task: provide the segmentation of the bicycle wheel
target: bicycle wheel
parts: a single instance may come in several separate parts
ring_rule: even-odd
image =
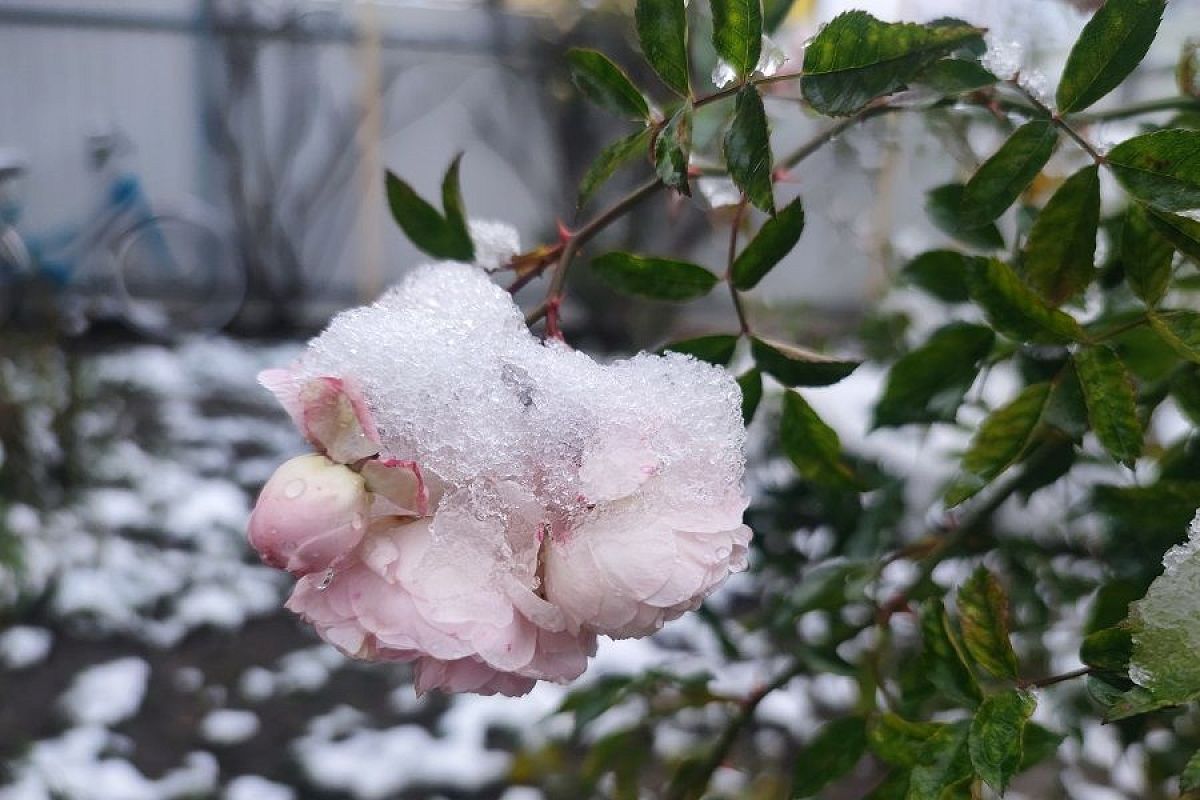
[[[134,327],[153,336],[166,337],[177,334],[214,332],[229,323],[240,309],[245,293],[245,279],[233,256],[227,240],[216,227],[201,221],[174,215],[155,215],[142,221],[122,235],[116,252],[118,288],[125,320]]]

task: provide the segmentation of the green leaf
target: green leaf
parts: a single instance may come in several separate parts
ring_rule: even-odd
[[[1113,458],[1127,467],[1134,465],[1142,450],[1143,431],[1138,417],[1133,383],[1124,365],[1114,351],[1104,346],[1082,348],[1074,356],[1074,363],[1087,406],[1089,422],[1098,439]]]
[[[627,675],[608,675],[600,677],[594,682],[586,686],[571,690],[557,709],[558,713],[573,712],[575,730],[580,731],[605,712],[622,701],[628,696],[633,678]]]
[[[764,22],[760,0],[710,0],[713,25],[713,44],[718,55],[733,68],[739,79],[743,79],[752,73],[760,57]]]
[[[794,248],[803,232],[805,217],[800,198],[796,198],[775,216],[767,220],[754,238],[733,262],[731,275],[733,284],[740,291],[750,290]]]
[[[928,251],[917,256],[902,269],[901,276],[908,282],[914,284],[933,296],[947,303],[965,303],[969,298],[966,281],[966,273],[969,257],[956,251],[942,249]]]
[[[572,81],[586,97],[597,105],[617,115],[637,120],[647,120],[651,116],[647,101],[625,72],[602,53],[593,49],[573,48],[566,53]]]
[[[796,0],[763,0],[763,13],[764,29],[768,33],[775,31],[786,19]]]
[[[1022,762],[1025,726],[1037,706],[1035,697],[1029,691],[1011,690],[985,699],[975,713],[970,726],[969,747],[971,761],[979,778],[1003,795],[1011,778],[1018,770]]]
[[[920,762],[920,757],[928,740],[948,727],[943,723],[925,722],[910,722],[891,712],[886,712],[872,716],[868,726],[868,738],[871,751],[886,763],[901,767],[912,768]]]
[[[1018,662],[1010,641],[1009,614],[1008,601],[1005,591],[996,577],[984,567],[980,566],[960,588],[957,599],[960,623],[962,627],[965,645],[974,662],[995,678],[1013,680],[1018,677]]]
[[[459,153],[451,162],[443,178],[442,187],[442,201],[448,233],[457,244],[459,260],[470,261],[474,259],[474,245],[470,235],[460,187],[460,167],[463,154]]]
[[[652,132],[651,128],[644,128],[607,146],[593,162],[581,181],[577,203],[580,208],[587,204],[598,189],[610,179],[621,166],[631,161],[638,156],[646,154]]]
[[[834,780],[849,772],[857,763],[865,751],[867,744],[866,723],[861,717],[845,717],[825,724],[796,757],[792,794],[794,798],[811,797]]]
[[[845,606],[848,601],[862,599],[865,586],[870,581],[872,564],[862,560],[835,559],[821,564],[805,574],[787,598],[787,610],[793,617],[812,610],[836,610]]]
[[[919,765],[912,770],[908,793],[905,800],[947,800],[971,796],[950,793],[969,783],[974,773],[969,751],[969,725],[965,720],[948,726],[930,739],[925,746]]]
[[[733,118],[724,140],[724,152],[729,175],[753,205],[770,214],[775,215],[772,178],[772,159],[769,137],[768,123],[762,99],[756,86],[748,85],[739,91],[735,100]]]
[[[901,89],[930,64],[980,34],[979,30],[965,24],[923,25],[883,22],[863,11],[849,11],[836,17],[820,31],[805,50],[801,91],[814,110],[830,116],[842,116],[855,113],[876,98]]]
[[[685,5],[679,0],[636,0],[635,21],[638,36],[644,55],[651,66],[667,86],[681,96],[686,97],[690,95],[687,43],[687,23]]]
[[[1022,759],[1017,772],[1024,771],[1053,756],[1065,737],[1038,724],[1030,722],[1025,725],[1022,746]]]
[[[700,266],[692,263],[669,259],[639,256],[624,252],[611,252],[595,259],[591,266],[605,282],[614,288],[626,293],[658,300],[680,302],[707,295],[718,282],[717,276]]]
[[[722,334],[715,334],[698,337],[669,344],[662,350],[691,355],[700,360],[718,366],[726,366],[733,357],[739,339],[738,335]]]
[[[761,373],[758,369],[751,369],[736,379],[742,394],[742,412],[744,424],[749,425],[754,417],[763,395],[763,385]]]
[[[691,148],[693,108],[690,103],[685,103],[672,117],[659,133],[654,143],[654,152],[656,172],[664,185],[690,197],[688,173]]]
[[[975,677],[966,664],[965,655],[940,598],[930,599],[922,608],[920,615],[920,625],[923,647],[921,658],[922,673],[934,687],[941,691],[950,702],[974,708],[983,698]]]
[[[996,259],[976,259],[970,263],[967,273],[968,289],[973,300],[981,307],[996,330],[1018,341],[1064,344],[1085,339],[1086,334],[1076,321],[1066,313],[1052,308],[1020,280],[1011,267]]]
[[[1069,55],[1057,92],[1057,104],[1061,113],[1069,113],[1085,109],[1115,89],[1140,63],[1154,39],[1166,5],[1166,0],[1107,0],[1086,25]]]
[[[1170,383],[1170,392],[1180,409],[1191,421],[1195,425],[1200,426],[1200,369],[1193,365],[1186,365],[1173,376]]]
[[[996,335],[986,327],[957,321],[940,328],[921,346],[899,359],[890,370],[883,394],[875,408],[874,427],[895,426],[913,423],[954,422],[963,399],[976,377],[980,363],[992,349]]]
[[[1126,280],[1135,294],[1151,308],[1160,302],[1168,287],[1171,278],[1173,254],[1170,242],[1157,232],[1152,217],[1160,213],[1147,209],[1139,203],[1131,203],[1126,212],[1120,238],[1120,254]]]
[[[460,203],[456,202],[457,180],[459,158],[455,158],[447,172],[443,185],[443,192],[451,202],[447,210],[452,218],[446,219],[431,205],[421,198],[411,186],[390,171],[386,173],[385,185],[388,204],[394,219],[413,244],[426,253],[436,258],[468,262],[474,259],[474,248],[462,217]],[[447,185],[451,187],[450,192],[446,192]]]
[[[1080,660],[1086,665],[1096,671],[1114,673],[1124,676],[1127,672],[1133,645],[1130,632],[1122,627],[1116,626],[1097,631],[1085,637],[1081,645]]]
[[[1180,129],[1166,129],[1134,137],[1119,144],[1108,153],[1106,161],[1118,180],[1130,194],[1152,207],[1169,212],[1184,211],[1200,207],[1200,131]]]
[[[786,386],[820,387],[835,384],[851,374],[862,363],[856,360],[835,358],[816,353],[796,346],[754,336],[751,341],[752,354],[759,368]]]
[[[1147,209],[1149,221],[1156,231],[1170,243],[1179,252],[1195,261],[1200,262],[1200,222],[1186,217],[1157,210],[1152,208]]]
[[[1184,769],[1180,777],[1180,790],[1183,792],[1193,793],[1200,792],[1200,750],[1197,753],[1193,754],[1186,764]]]
[[[784,398],[783,413],[780,425],[780,446],[792,461],[800,475],[812,482],[837,488],[858,490],[858,482],[852,470],[842,459],[840,439],[835,431],[824,422],[804,399],[795,391],[787,391]]]
[[[1194,363],[1200,363],[1200,313],[1179,310],[1153,314],[1150,319],[1152,328],[1164,341],[1182,357]]]
[[[1023,265],[1031,285],[1056,307],[1076,295],[1090,284],[1095,273],[1095,253],[1100,214],[1100,191],[1099,168],[1093,165],[1078,171],[1062,184],[1036,218],[1025,248]]]
[[[1032,120],[1017,129],[995,153],[980,166],[964,187],[961,200],[962,206],[960,220],[967,228],[976,228],[993,221],[1007,210],[1040,172],[1051,157],[1058,140],[1058,128],[1048,120]]]
[[[962,465],[966,475],[948,491],[945,500],[948,505],[958,505],[971,497],[1012,465],[1028,451],[1041,424],[1052,392],[1050,383],[1038,383],[1026,386],[1014,400],[991,413],[979,427],[964,455]]]
[[[947,58],[935,62],[927,67],[914,80],[946,95],[954,95],[978,90],[995,84],[998,80],[996,76],[976,61],[956,58]]]
[[[1003,248],[1005,243],[1000,231],[994,223],[988,222],[982,225],[967,225],[963,218],[963,198],[964,185],[956,183],[950,183],[930,190],[926,197],[925,209],[932,222],[945,234],[975,249],[989,251]]]

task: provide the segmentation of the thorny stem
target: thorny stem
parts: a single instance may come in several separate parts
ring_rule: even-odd
[[[573,234],[564,246],[544,301],[526,315],[526,325],[532,325],[545,316],[547,320],[547,328],[551,335],[557,335],[557,325],[558,307],[562,301],[567,272],[578,250],[614,221],[622,216],[647,197],[663,187],[662,181],[656,178],[645,183],[607,209]]]
[[[1024,689],[1037,689],[1044,688],[1081,677],[1089,676],[1093,672],[1089,666],[1057,675],[1035,680],[1019,681],[1018,687]]]
[[[732,221],[728,252],[727,265],[724,277],[729,289],[735,311],[739,322],[740,330],[743,335],[749,335],[751,330],[739,290],[734,284],[732,273],[734,263],[736,259],[739,231],[744,215],[748,201],[747,197],[743,194],[738,204]]]
[[[1130,117],[1167,111],[1200,111],[1200,100],[1189,97],[1167,97],[1133,104],[1113,109],[1075,114],[1071,118],[1084,122],[1096,122],[1123,119]]]
[[[1051,121],[1065,133],[1092,158],[1095,163],[1101,165],[1106,163],[1106,158],[1065,120],[1060,113],[1051,109],[1032,92],[1020,83],[1018,75],[1009,81],[1039,112],[1049,117]]]
[[[778,161],[775,169],[777,173],[794,167],[843,133],[866,119],[898,109],[882,101],[877,101],[860,110],[854,114],[839,121],[819,133],[792,152]]]
[[[742,730],[751,722],[758,707],[767,696],[786,685],[793,679],[803,673],[806,666],[804,660],[796,660],[789,665],[767,684],[754,691],[742,701],[741,707],[722,732],[695,774],[696,782],[689,782],[689,787],[681,787],[688,791],[706,786],[713,773],[725,760]],[[677,791],[666,794],[667,800],[681,800],[685,795]]]
[[[986,500],[959,518],[949,515],[931,534],[940,537],[934,546],[923,548],[922,567],[918,577],[912,584],[913,589],[928,580],[936,567],[997,511],[1018,489],[1025,474],[1040,464],[1040,457],[1036,454],[1022,470],[997,487]],[[803,673],[808,666],[806,654],[802,653],[797,655],[774,680],[751,694],[744,700],[741,708],[725,727],[696,776],[698,786],[700,780],[707,781],[724,760],[741,732],[751,721],[756,710],[765,697]],[[890,615],[905,609],[910,604],[909,589],[882,604],[876,617],[852,628],[847,638],[851,638],[876,624],[885,624]],[[1081,676],[1084,672],[1076,672],[1021,684],[1026,688],[1040,688]],[[889,563],[896,558],[886,558],[883,563]]]
[[[802,72],[794,72],[790,73],[783,73],[735,83],[728,87],[693,100],[693,108],[698,108],[734,96],[746,86],[751,85],[759,86],[795,80],[802,77]]]

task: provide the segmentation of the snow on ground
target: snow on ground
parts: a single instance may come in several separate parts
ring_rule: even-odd
[[[71,720],[77,723],[107,726],[112,725],[133,716],[141,705],[146,691],[150,668],[144,660],[136,657],[127,657],[87,668],[78,674],[60,701],[62,708]]]

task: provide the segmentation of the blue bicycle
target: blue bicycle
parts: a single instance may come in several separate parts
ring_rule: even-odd
[[[121,134],[108,133],[88,137],[89,159],[103,189],[96,208],[81,225],[48,235],[26,236],[16,228],[21,210],[19,186],[27,170],[18,157],[0,157],[0,326],[38,317],[38,299],[49,297],[52,313],[69,333],[81,333],[95,319],[119,319],[141,333],[161,339],[187,333],[218,331],[238,314],[245,295],[245,277],[229,245],[231,239],[217,215],[194,199],[170,209],[152,208],[135,174],[119,165],[117,156],[129,148]]]

